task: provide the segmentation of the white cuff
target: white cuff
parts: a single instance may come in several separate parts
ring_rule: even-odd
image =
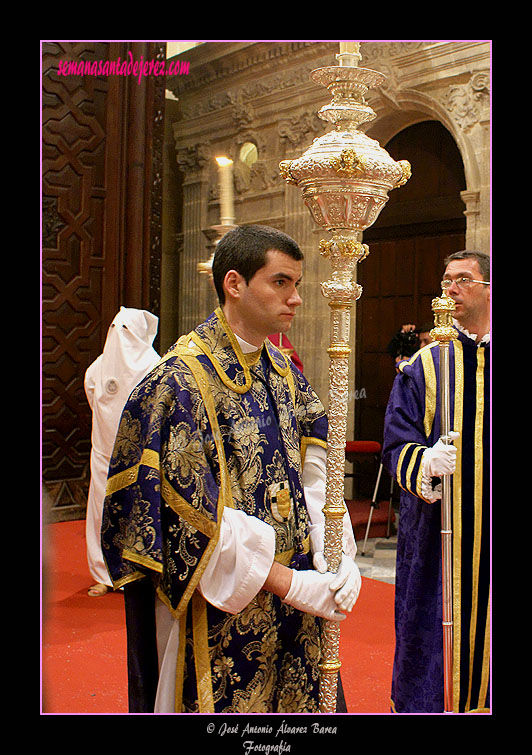
[[[426,457],[426,451],[424,451],[422,456],[421,465],[422,472],[421,487],[421,496],[427,501],[431,503],[441,499],[441,485],[436,486],[433,490],[432,483],[432,475],[429,474],[427,470]]]
[[[200,592],[207,601],[221,610],[236,614],[245,608],[262,587],[271,569],[275,554],[275,531],[271,526],[255,517],[246,514],[240,510],[224,508],[219,540],[199,583]]]

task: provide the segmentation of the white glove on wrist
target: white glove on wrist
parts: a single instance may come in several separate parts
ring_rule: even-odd
[[[328,572],[322,573],[312,570],[297,571],[293,570],[290,588],[283,601],[301,611],[333,621],[339,622],[347,617],[338,610],[331,584],[337,579],[338,575]]]
[[[358,565],[356,564],[354,560],[345,554],[342,554],[342,559],[338,571],[335,575],[336,579],[331,582],[330,589],[335,592],[334,599],[339,608],[343,611],[351,611],[359,595],[361,587],[361,577]],[[314,555],[313,562],[316,569],[321,573],[327,572],[327,566],[323,552],[319,552]]]
[[[424,451],[423,456],[423,464],[424,472],[430,477],[440,477],[440,476],[454,473],[456,468],[456,460],[457,448],[452,444],[445,444],[441,439],[432,447]],[[459,433],[451,431],[448,436],[453,440],[459,437]]]

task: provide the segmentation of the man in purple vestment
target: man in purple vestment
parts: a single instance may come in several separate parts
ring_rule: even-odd
[[[425,346],[410,359],[401,363],[392,390],[385,418],[383,463],[401,487],[396,576],[395,620],[396,644],[392,685],[392,709],[399,713],[442,713],[444,708],[441,544],[441,475],[450,474],[452,482],[453,574],[453,712],[488,712],[490,673],[490,504],[489,491],[490,439],[489,411],[490,345],[490,262],[487,254],[464,251],[447,257],[443,286],[456,303],[455,318],[456,338],[449,347],[451,424],[455,444],[447,446],[440,439],[439,392],[439,347],[437,342]]]

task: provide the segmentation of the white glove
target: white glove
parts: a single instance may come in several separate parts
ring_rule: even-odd
[[[353,559],[342,553],[342,559],[338,571],[335,575],[336,579],[331,582],[330,587],[335,593],[334,598],[336,603],[342,611],[351,611],[358,597],[361,587],[361,576],[358,566]],[[323,552],[319,552],[314,555],[313,562],[316,569],[321,573],[327,572],[327,566]]]
[[[333,621],[339,622],[347,617],[339,611],[334,598],[334,593],[331,588],[331,584],[337,579],[338,575],[330,572],[321,573],[313,570],[307,570],[299,571],[293,570],[290,588],[283,601],[301,611]]]
[[[424,470],[429,477],[440,477],[440,476],[454,473],[456,468],[456,460],[457,448],[452,444],[446,444],[440,439],[432,448],[428,448],[423,454],[423,462]],[[448,436],[453,440],[459,437],[459,433],[451,431]]]

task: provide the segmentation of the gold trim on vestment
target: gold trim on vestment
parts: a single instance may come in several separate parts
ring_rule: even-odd
[[[301,465],[303,468],[305,460],[307,448],[311,445],[316,445],[323,448],[327,451],[327,442],[324,440],[312,437],[302,437],[301,440],[300,451],[301,461]]]
[[[211,538],[215,536],[217,527],[217,523],[209,519],[197,510],[176,491],[165,477],[161,478],[161,491],[165,501],[173,511],[199,531]]]
[[[475,650],[476,629],[478,618],[478,600],[480,557],[482,526],[483,472],[483,433],[484,411],[484,371],[485,353],[483,348],[477,348],[476,395],[476,405],[474,439],[474,531],[472,577],[472,605],[469,634],[469,678],[468,695],[466,705],[466,711],[469,707],[471,699],[473,663]]]
[[[490,668],[490,617],[491,593],[488,600],[484,638],[483,662],[481,683],[478,701],[479,705],[482,703],[485,707],[489,680]]]
[[[279,563],[288,566],[296,552],[296,548],[292,548],[275,555],[274,560]],[[307,536],[302,543],[303,549],[302,553],[308,553],[310,549],[310,536]]]
[[[158,452],[150,449],[145,449],[142,454],[140,461],[133,466],[114,475],[108,479],[106,489],[106,497],[115,493],[120,490],[129,486],[137,481],[139,469],[141,465],[147,466],[154,469],[159,469],[159,456]]]
[[[236,355],[243,370],[245,379],[244,384],[239,384],[229,378],[219,361],[214,356],[209,348],[194,331],[189,335],[195,344],[199,346],[212,364],[225,386],[237,393],[241,394],[245,393],[250,389],[252,381],[250,370],[238,345],[235,340],[236,346],[241,353]]]
[[[164,572],[161,563],[152,558],[137,553],[128,549],[124,549],[122,552],[122,556],[124,559],[160,573]]]
[[[417,449],[413,452],[407,470],[407,480],[409,481],[412,476],[412,472],[417,461],[417,459],[420,453],[423,454],[426,449],[423,445],[419,445]],[[422,469],[422,462],[420,461],[418,472],[416,479],[416,487],[415,491],[411,490],[412,494],[414,492],[421,497]]]
[[[265,342],[266,350],[268,354],[270,360],[274,368],[278,373],[282,377],[289,377],[293,382],[293,376],[291,370],[289,357],[285,354],[277,347],[267,338]],[[275,350],[276,354],[282,357],[285,363],[285,367],[281,367],[272,356],[270,353],[270,347]]]
[[[397,482],[401,489],[406,490],[404,491],[409,492],[403,485],[401,480],[402,474],[402,469],[405,455],[408,449],[412,446],[417,445],[413,442],[407,442],[403,447],[400,453],[397,464],[396,471],[396,478]]]
[[[249,367],[255,366],[259,361],[261,357],[263,348],[262,345],[258,350],[250,353],[243,354],[243,357]]]
[[[239,363],[244,373],[244,384],[238,384],[229,378],[219,361],[214,355],[209,347],[194,330],[189,335],[190,338],[196,345],[209,359],[223,383],[229,388],[235,392],[242,394],[248,391],[252,383],[251,372],[236,338],[227,322],[222,309],[219,307],[215,310],[215,314],[219,321],[231,345]]]
[[[263,348],[265,347],[269,358],[275,370],[283,377],[288,377],[291,393],[295,398],[295,391],[288,358],[267,339],[258,351],[245,355],[242,351],[237,339],[225,317],[222,307],[218,307],[214,312],[230,343],[236,357],[244,373],[244,383],[240,384],[230,379],[219,361],[208,346],[195,331],[191,332],[187,338],[191,339],[195,344],[209,359],[223,383],[234,392],[241,394],[246,393],[252,385],[252,378],[249,367],[257,363],[260,358]],[[284,367],[279,366],[270,353],[269,348],[274,348],[284,361]]]
[[[198,698],[199,713],[214,713],[214,701],[212,683],[212,677],[208,643],[207,605],[202,595],[197,591],[193,594],[192,603],[193,636],[194,648],[194,660]]]
[[[221,435],[219,428],[212,395],[203,368],[194,357],[183,355],[182,360],[191,370],[201,394],[213,432],[214,441],[216,446],[220,467],[220,486],[217,505],[217,520],[214,524],[214,532],[191,578],[175,611],[171,611],[176,617],[180,616],[194,592],[209,561],[218,541],[224,506],[228,503],[232,507],[232,497],[228,471],[227,469]]]
[[[182,335],[169,351],[163,356],[157,364],[156,367],[158,367],[166,362],[172,358],[180,357],[182,353],[182,349],[188,349],[189,353],[194,353],[194,351],[190,348],[189,344],[190,340],[190,335],[186,334]]]
[[[120,580],[113,581],[113,589],[117,590],[125,585],[143,578],[146,577],[145,573],[137,571],[119,579]]]
[[[409,493],[417,496],[427,503],[433,502],[423,497],[421,490],[422,490],[423,470],[422,461],[420,461],[419,467],[415,482],[415,489],[412,489],[411,482],[412,472],[417,461],[419,454],[423,454],[427,447],[415,442],[408,442],[403,447],[400,453],[396,469],[396,480],[401,489]],[[405,475],[405,484],[402,483],[402,474],[404,463],[404,459],[407,452],[412,446],[416,447],[412,454],[407,467]]]
[[[180,620],[179,629],[179,640],[176,663],[175,684],[175,712],[179,713],[183,712],[183,684],[185,664],[186,636],[187,613],[185,612]]]
[[[161,594],[160,596],[175,617],[180,619],[184,625],[186,621],[186,608],[192,597],[194,614],[194,600],[197,593],[196,589],[215,548],[218,542],[224,506],[228,505],[232,507],[232,495],[229,475],[226,462],[221,433],[219,427],[213,397],[203,368],[196,358],[187,354],[178,354],[191,371],[202,397],[208,418],[210,422],[219,461],[220,473],[220,485],[217,506],[217,522],[213,523],[215,530],[175,611],[173,611]],[[181,700],[178,711],[182,706],[182,691],[184,676],[184,659],[179,652],[176,664],[176,706],[181,695]],[[209,704],[205,697],[205,689],[200,690],[200,677],[197,670],[198,690],[198,698],[203,700],[203,704]],[[180,652],[184,647],[185,643],[184,636],[180,636]],[[194,653],[196,656],[196,633],[194,633]],[[199,636],[202,643],[203,632]],[[208,677],[210,681],[210,666]],[[203,672],[203,665],[199,671]]]
[[[436,412],[437,398],[437,386],[436,371],[434,361],[429,349],[421,349],[420,356],[422,360],[425,379],[425,410],[423,424],[426,437],[429,437],[432,429]]]
[[[457,448],[456,461],[456,468],[452,477],[453,483],[453,520],[452,525],[453,555],[452,559],[453,577],[453,709],[456,714],[459,710],[460,686],[460,668],[462,624],[461,619],[461,566],[462,554],[461,550],[462,536],[462,446],[464,381],[463,350],[462,343],[458,340],[453,340],[454,354],[455,378],[453,429],[461,435],[453,442]]]

